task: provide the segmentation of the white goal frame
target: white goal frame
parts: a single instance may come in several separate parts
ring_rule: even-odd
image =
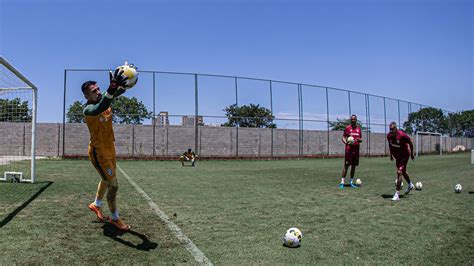
[[[36,178],[35,164],[36,158],[36,138],[37,106],[37,98],[38,88],[29,80],[22,74],[2,56],[0,54],[0,65],[2,65],[7,69],[13,73],[16,77],[25,83],[29,87],[8,87],[6,88],[0,87],[0,90],[6,91],[25,90],[32,90],[32,106],[31,137],[31,150],[30,155],[31,159],[30,166],[30,179],[21,178],[21,182],[29,182],[34,183]]]
[[[416,149],[416,157],[420,156],[419,155],[419,145],[420,147],[419,135],[439,135],[440,141],[440,155],[442,155],[443,146],[443,142],[442,140],[443,136],[441,133],[429,132],[417,131],[416,134],[416,145],[415,143]]]

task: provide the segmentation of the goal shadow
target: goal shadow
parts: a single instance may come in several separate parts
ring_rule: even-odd
[[[36,182],[39,183],[45,183],[45,185],[41,187],[38,191],[22,204],[9,214],[1,221],[0,222],[0,228],[1,228],[7,224],[20,212],[25,208],[34,200],[45,191],[48,187],[52,185],[54,183],[51,181],[48,181],[44,182]],[[30,185],[28,184],[22,184],[25,185]]]

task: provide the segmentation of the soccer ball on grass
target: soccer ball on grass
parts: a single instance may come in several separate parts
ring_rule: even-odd
[[[361,186],[362,184],[362,183],[361,179],[356,179],[355,183],[357,186]]]
[[[403,181],[402,179],[401,186],[402,188],[404,185]],[[397,184],[397,179],[395,179],[395,187]]]
[[[422,188],[422,183],[420,182],[416,182],[415,187],[416,190],[421,190]]]
[[[128,78],[125,83],[125,89],[129,89],[135,86],[138,80],[138,72],[136,67],[132,64],[128,64],[128,62],[125,62],[125,64],[121,66],[118,66],[116,69],[120,71],[123,71],[121,75]]]
[[[454,189],[455,193],[461,193],[462,189],[462,188],[461,184],[456,184],[458,185],[455,185]]]
[[[302,233],[299,229],[295,227],[290,227],[292,228],[289,228],[282,239],[283,243],[284,246],[291,247],[299,247],[301,243],[302,237],[303,237]]]

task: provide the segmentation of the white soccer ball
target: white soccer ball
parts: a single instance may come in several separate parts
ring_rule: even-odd
[[[296,247],[300,246],[301,242],[303,236],[301,231],[297,228],[296,227],[293,227],[289,228],[282,239],[284,245],[288,247]]]
[[[129,89],[135,86],[138,80],[138,73],[137,68],[132,64],[128,64],[126,61],[125,64],[116,68],[120,71],[123,71],[122,76],[124,76],[128,78],[126,81],[125,85],[125,89]]]
[[[422,183],[420,182],[416,182],[415,187],[416,190],[421,190],[422,188]]]
[[[401,186],[402,188],[404,185],[403,181],[402,179]],[[397,184],[397,179],[395,179],[395,187]]]
[[[362,184],[362,183],[361,179],[356,179],[355,183],[357,186],[361,186]]]
[[[349,136],[348,138],[347,136],[346,143],[350,145],[354,144],[354,138],[351,136]]]
[[[454,191],[457,193],[461,193],[462,189],[462,188],[461,184],[457,184],[456,186],[455,184]]]

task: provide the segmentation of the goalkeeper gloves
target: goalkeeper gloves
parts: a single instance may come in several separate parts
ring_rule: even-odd
[[[124,76],[122,76],[123,70],[116,69],[114,73],[111,72],[113,71],[109,71],[109,75],[110,83],[108,90],[107,88],[107,93],[112,96],[116,94],[116,93],[119,88],[123,88],[128,77]]]

